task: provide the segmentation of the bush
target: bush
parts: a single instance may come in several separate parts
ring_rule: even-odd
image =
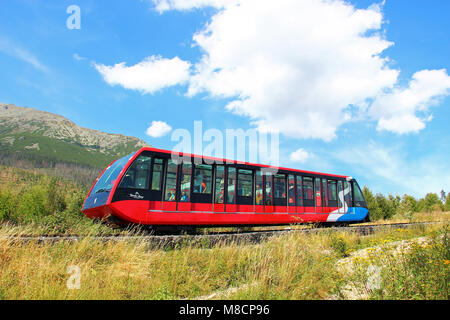
[[[343,235],[339,235],[333,234],[331,237],[331,241],[330,246],[337,251],[340,255],[345,257],[349,255],[348,254],[349,247],[347,242]]]
[[[2,191],[0,189],[0,222],[9,220],[14,214],[16,207],[17,200],[16,198],[10,190],[6,190]]]
[[[375,198],[378,206],[380,208],[382,217],[384,219],[388,219],[394,216],[396,212],[397,208],[397,199],[393,197],[390,194],[389,198],[384,197],[382,194],[377,194]]]
[[[48,198],[46,190],[43,186],[36,185],[22,192],[21,198],[14,216],[14,220],[26,223],[35,222],[39,220],[43,217],[49,214],[48,205]]]

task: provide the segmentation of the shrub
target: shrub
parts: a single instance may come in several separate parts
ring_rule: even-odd
[[[6,190],[2,191],[0,189],[0,221],[6,221],[10,219],[14,214],[16,207],[17,200],[16,198],[10,190]]]
[[[389,194],[389,198],[384,197],[382,194],[377,194],[375,198],[377,202],[378,206],[381,210],[383,219],[388,219],[394,216],[396,212],[397,207],[397,203],[395,198],[390,195]]]
[[[48,200],[47,193],[45,188],[39,185],[35,185],[30,188],[28,188],[22,192],[21,199],[14,217],[16,221],[28,223],[31,222],[35,222],[39,220],[43,217],[49,214],[48,205]]]
[[[348,244],[346,240],[343,236],[344,235],[339,235],[333,234],[331,237],[331,247],[337,251],[341,256],[348,256],[348,252],[349,248]]]

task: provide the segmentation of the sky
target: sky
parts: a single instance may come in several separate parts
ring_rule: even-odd
[[[46,1],[16,0],[0,2],[0,102],[26,106],[63,115],[83,127],[138,137],[155,147],[171,150],[177,143],[172,136],[179,128],[194,133],[194,121],[202,121],[202,130],[215,129],[225,134],[227,129],[279,131],[279,162],[280,166],[352,176],[375,192],[421,197],[430,192],[450,191],[450,141],[449,131],[450,109],[450,40],[449,1],[433,0],[340,1],[336,0],[174,0]]]

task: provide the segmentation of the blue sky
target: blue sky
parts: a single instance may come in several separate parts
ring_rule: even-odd
[[[108,132],[136,136],[157,147],[170,149],[175,145],[170,132],[159,138],[145,134],[154,120],[164,122],[174,130],[180,128],[192,131],[195,120],[202,120],[204,129],[243,129],[269,127],[280,130],[280,164],[284,166],[353,176],[376,192],[422,196],[428,192],[450,191],[450,143],[448,126],[450,118],[450,62],[449,19],[450,1],[428,1],[330,1],[326,3],[316,0],[274,2],[270,1],[211,0],[49,1],[16,0],[0,2],[0,101],[61,114],[81,126]],[[67,29],[66,22],[70,15],[65,10],[71,5],[79,6],[81,14],[81,29]]]

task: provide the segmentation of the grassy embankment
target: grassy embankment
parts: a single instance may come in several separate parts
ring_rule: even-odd
[[[87,238],[78,243],[37,244],[33,243],[14,244],[0,236],[0,298],[5,299],[174,299],[203,297],[214,294],[210,297],[221,299],[310,299],[351,298],[345,291],[349,285],[354,286],[368,298],[397,299],[448,299],[448,283],[450,255],[448,243],[448,223],[447,226],[437,225],[379,233],[364,237],[350,233],[330,233],[326,230],[316,235],[288,234],[257,245],[218,245],[209,250],[198,247],[185,247],[174,250],[148,250],[144,241],[103,243],[91,238]],[[424,245],[414,245],[411,250],[393,254],[391,249],[385,248],[375,254],[363,259],[356,256],[351,261],[353,272],[340,272],[339,262],[363,248],[372,247],[403,239],[410,239],[418,237],[427,237],[432,240]],[[370,275],[367,271],[369,265],[381,266],[380,289],[368,289],[367,282]],[[77,266],[81,272],[80,289],[70,290],[66,285],[71,276],[69,266]]]

